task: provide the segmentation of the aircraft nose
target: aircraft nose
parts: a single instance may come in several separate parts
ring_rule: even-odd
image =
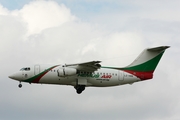
[[[8,77],[12,79],[14,79],[14,75],[9,75]]]
[[[17,79],[17,77],[14,73],[13,75],[7,76],[12,79]]]
[[[21,80],[22,79],[22,75],[20,73],[17,73],[13,74],[8,76],[8,77],[15,80]]]

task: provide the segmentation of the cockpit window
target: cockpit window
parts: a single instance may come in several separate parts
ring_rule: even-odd
[[[27,68],[21,68],[20,71],[30,71],[30,67],[25,67]]]
[[[21,68],[20,71],[23,71],[24,69],[25,68]]]

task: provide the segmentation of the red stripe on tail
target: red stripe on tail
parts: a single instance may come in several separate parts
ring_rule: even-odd
[[[154,71],[143,72],[135,71],[127,70],[123,70],[123,71],[131,74],[141,79],[142,80],[146,80],[154,78],[153,77],[153,73]]]

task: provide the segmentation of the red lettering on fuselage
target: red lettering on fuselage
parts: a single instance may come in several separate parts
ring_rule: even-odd
[[[111,78],[113,76],[109,75],[104,75],[100,78]]]

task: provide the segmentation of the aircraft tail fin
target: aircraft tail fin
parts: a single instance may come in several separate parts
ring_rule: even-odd
[[[120,68],[120,70],[122,70],[126,72],[130,73],[138,77],[142,80],[151,79],[153,77],[153,73],[155,70],[160,60],[166,49],[170,47],[171,46],[159,46],[161,47],[149,48],[145,49],[131,64],[123,68]]]

